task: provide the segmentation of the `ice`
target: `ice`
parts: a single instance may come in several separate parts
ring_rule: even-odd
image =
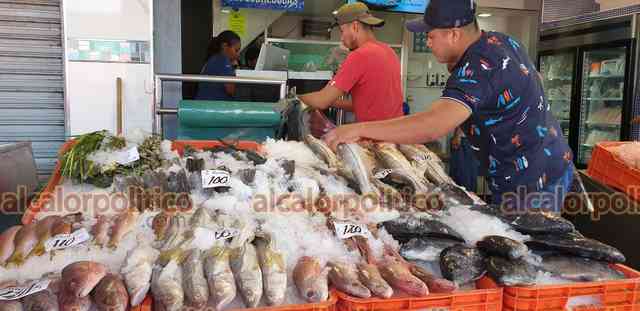
[[[282,158],[296,161],[296,164],[302,164],[310,166],[317,165],[322,165],[324,164],[303,142],[287,141],[268,139],[263,145],[263,147],[269,157],[276,159]]]
[[[160,147],[162,154],[162,159],[169,161],[175,159],[179,158],[179,155],[177,151],[172,150],[172,142],[168,140],[163,140],[161,143]]]
[[[403,252],[403,257],[408,260],[413,260],[432,261],[439,260],[442,249],[430,246],[425,249],[420,251],[416,250],[409,250]]]
[[[35,219],[41,219],[51,215],[66,215],[78,213],[82,213],[84,217],[90,219],[95,218],[99,215],[113,215],[118,214],[124,211],[128,208],[128,201],[122,197],[113,194],[111,188],[102,189],[88,184],[74,184],[69,180],[65,180],[62,184],[56,187],[53,192],[51,198],[44,206],[37,215]]]
[[[468,244],[475,245],[477,241],[482,240],[485,236],[492,235],[496,235],[506,237],[523,242],[531,238],[529,236],[521,234],[499,219],[473,210],[466,206],[451,206],[439,220],[448,225],[462,236]]]
[[[224,166],[228,168],[232,173],[236,173],[240,170],[255,167],[250,163],[245,161],[241,161],[236,159],[230,154],[228,154],[223,152],[219,152],[214,154],[215,162],[218,166]]]
[[[550,273],[549,272],[539,271],[537,275],[536,282],[537,286],[546,285],[550,285],[571,284],[576,283],[576,282],[562,278],[554,276]]]
[[[139,128],[127,132],[125,136],[126,141],[136,145],[139,145],[143,143],[145,139],[152,135],[152,134],[143,130]]]

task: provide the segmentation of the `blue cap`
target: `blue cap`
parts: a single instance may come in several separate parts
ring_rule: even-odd
[[[429,32],[434,29],[446,29],[462,27],[472,23],[475,19],[475,15],[477,6],[474,0],[431,0],[427,6],[423,17],[406,22],[407,29],[412,32]]]

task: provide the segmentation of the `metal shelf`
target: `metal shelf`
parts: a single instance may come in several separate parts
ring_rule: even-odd
[[[608,98],[605,97],[601,98],[595,98],[587,97],[586,100],[591,101],[622,101],[625,99],[621,98],[612,98],[614,97]]]
[[[584,123],[589,127],[593,127],[607,129],[613,129],[617,130],[621,128],[621,125],[619,124],[612,123],[592,122],[587,121],[587,122]]]
[[[623,78],[626,76],[622,75],[589,75],[588,74],[587,79],[592,78],[596,79],[597,78]]]

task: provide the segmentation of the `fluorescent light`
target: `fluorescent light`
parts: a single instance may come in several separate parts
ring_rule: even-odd
[[[221,13],[226,14],[232,13],[231,12],[231,10],[227,9],[223,9],[222,8]]]
[[[492,16],[492,14],[490,13],[481,13],[477,15],[478,17],[483,18],[487,18]]]

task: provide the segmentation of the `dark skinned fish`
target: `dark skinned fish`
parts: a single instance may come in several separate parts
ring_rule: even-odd
[[[382,223],[388,233],[392,235],[397,240],[401,242],[406,242],[414,238],[430,238],[432,237],[448,239],[465,242],[463,237],[449,226],[437,220],[432,216],[428,214],[421,214],[420,217],[408,214],[404,214],[399,218]]]
[[[478,241],[476,246],[481,250],[491,255],[504,257],[511,259],[516,259],[521,258],[527,255],[529,250],[527,246],[521,242],[506,237],[498,236],[485,236],[482,241]]]
[[[487,258],[486,265],[488,275],[500,285],[509,286],[530,286],[535,285],[537,274],[537,268],[526,261],[521,259],[511,260],[500,257],[494,257]]]
[[[440,259],[440,266],[443,276],[447,279],[459,285],[465,284],[480,278],[485,274],[486,270],[484,257],[480,251],[476,248],[467,246],[461,244],[452,246],[442,251]]]

